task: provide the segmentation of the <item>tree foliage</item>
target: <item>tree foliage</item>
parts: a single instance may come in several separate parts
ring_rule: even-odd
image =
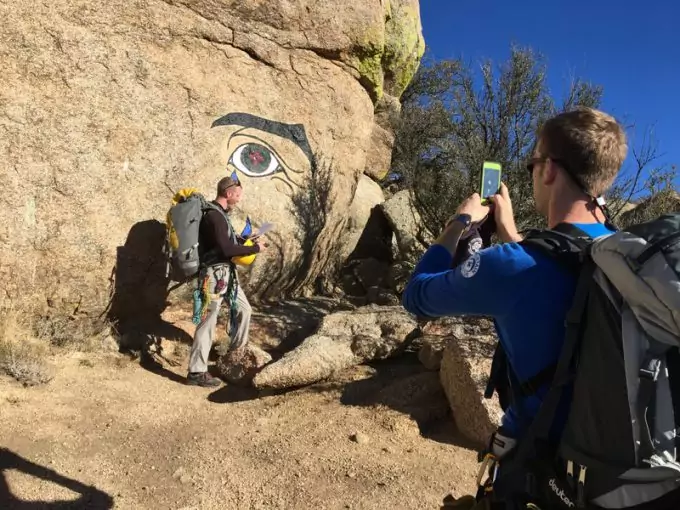
[[[402,97],[402,111],[394,147],[389,185],[411,190],[415,205],[432,234],[437,235],[463,199],[478,190],[481,169],[484,160],[500,162],[503,169],[503,178],[510,190],[519,229],[544,225],[543,221],[534,210],[531,177],[525,166],[534,147],[536,133],[543,122],[554,114],[580,106],[599,107],[603,93],[603,88],[578,78],[571,79],[562,98],[556,99],[548,89],[546,66],[541,56],[528,49],[512,47],[508,60],[498,65],[488,60],[475,67],[460,60],[425,61]],[[667,173],[663,165],[648,174],[648,166],[657,160],[658,152],[644,139],[641,147],[634,152],[637,167],[623,173],[610,192],[618,213],[622,212],[626,203],[644,194],[652,182],[667,184]]]

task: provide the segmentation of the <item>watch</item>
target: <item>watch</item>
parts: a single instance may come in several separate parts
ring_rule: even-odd
[[[448,223],[447,226],[454,222],[458,222],[462,224],[463,226],[463,232],[464,232],[471,226],[472,220],[471,216],[468,214],[459,214],[451,219]]]

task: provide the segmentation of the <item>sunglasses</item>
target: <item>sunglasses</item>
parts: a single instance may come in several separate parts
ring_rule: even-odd
[[[527,171],[531,174],[533,174],[533,171],[536,164],[547,161],[549,159],[555,163],[559,165],[569,174],[571,174],[565,162],[561,159],[555,158],[548,156],[543,157],[532,157],[529,161],[526,166]]]
[[[536,164],[546,161],[549,158],[545,157],[537,158],[539,157],[534,157],[529,160],[529,161],[526,166],[527,171],[531,174],[533,174],[533,171]]]

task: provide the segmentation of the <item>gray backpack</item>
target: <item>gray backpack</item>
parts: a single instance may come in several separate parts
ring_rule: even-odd
[[[179,191],[175,196],[173,205],[168,211],[166,221],[167,232],[166,245],[166,250],[168,257],[168,274],[172,273],[177,280],[191,278],[197,275],[201,263],[199,255],[199,229],[201,220],[204,214],[211,209],[217,210],[224,215],[220,208],[209,201],[201,194],[192,189]]]
[[[578,273],[578,281],[571,309],[567,317],[565,342],[558,362],[552,371],[551,384],[540,409],[509,459],[501,459],[498,479],[493,484],[494,500],[519,503],[517,508],[622,508],[651,509],[680,508],[680,213],[673,213],[593,240],[574,228],[531,232],[522,243],[537,248]],[[555,413],[565,404],[568,411],[567,421],[557,443],[553,437]],[[512,503],[503,503],[502,508],[512,508]]]

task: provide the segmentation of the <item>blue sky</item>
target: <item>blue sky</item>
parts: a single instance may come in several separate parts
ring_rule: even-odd
[[[637,126],[632,144],[641,136],[645,127],[653,127],[663,162],[680,164],[680,37],[677,30],[680,17],[680,2],[665,0],[632,1],[596,0],[549,1],[523,0],[420,0],[423,30],[428,52],[436,59],[461,57],[466,61],[489,57],[498,63],[507,58],[512,43],[533,48],[545,56],[550,90],[560,97],[572,74],[604,87],[602,109]],[[680,186],[680,174],[675,181]]]

